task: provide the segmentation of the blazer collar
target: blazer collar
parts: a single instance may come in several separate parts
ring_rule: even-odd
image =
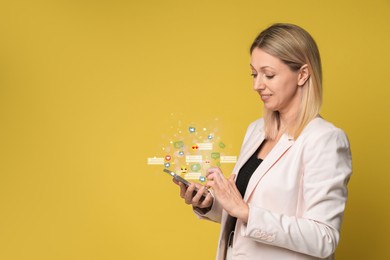
[[[260,165],[255,171],[252,176],[248,184],[245,194],[244,201],[247,201],[250,197],[253,191],[259,182],[264,176],[272,167],[288,150],[292,145],[294,143],[294,139],[287,135],[283,134],[277,143],[269,153]],[[239,170],[249,158],[257,149],[264,140],[265,136],[263,129],[259,131],[254,131],[251,136],[248,140],[246,145],[244,145],[241,158],[237,163],[236,173],[237,171],[237,174]]]

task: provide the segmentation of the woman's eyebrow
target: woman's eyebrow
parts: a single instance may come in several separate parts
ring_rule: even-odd
[[[273,69],[273,67],[269,66],[265,65],[267,66],[264,66],[260,67],[261,70],[269,68],[269,69]],[[251,63],[250,65],[252,69],[255,69],[253,65]]]

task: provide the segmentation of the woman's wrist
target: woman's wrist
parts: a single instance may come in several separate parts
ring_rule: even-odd
[[[246,224],[248,222],[249,214],[249,208],[248,204],[245,203],[244,202],[242,207],[237,207],[235,211],[236,212],[233,212],[232,216],[234,216],[238,219],[239,219],[244,223]]]

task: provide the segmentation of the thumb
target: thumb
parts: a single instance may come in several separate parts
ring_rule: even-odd
[[[236,174],[231,174],[231,176],[229,178],[229,182],[233,182],[234,184],[235,180]]]

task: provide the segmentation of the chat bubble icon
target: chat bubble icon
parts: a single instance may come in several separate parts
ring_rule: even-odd
[[[180,149],[183,148],[184,144],[184,142],[182,141],[177,141],[173,143],[173,144],[176,149]]]
[[[220,153],[216,152],[212,152],[214,153],[211,153],[211,158],[215,159],[219,159],[220,157]]]
[[[201,169],[201,165],[198,163],[196,164],[191,165],[191,171],[196,172],[197,172]]]

